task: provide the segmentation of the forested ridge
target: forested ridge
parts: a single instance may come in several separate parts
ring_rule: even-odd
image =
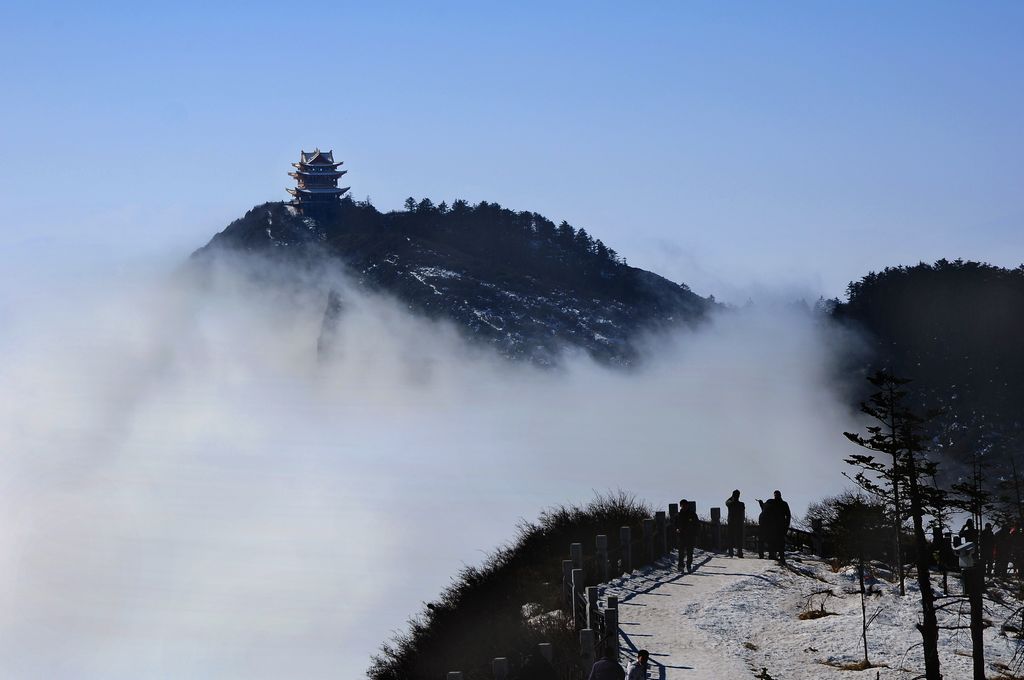
[[[868,274],[848,286],[846,302],[835,301],[831,317],[862,332],[872,350],[865,371],[881,367],[912,381],[907,387],[920,409],[939,411],[932,423],[933,445],[956,460],[967,461],[980,453],[999,468],[1010,456],[1019,456],[1023,444],[1021,415],[1024,410],[1024,266],[1012,269],[959,259],[892,267]]]

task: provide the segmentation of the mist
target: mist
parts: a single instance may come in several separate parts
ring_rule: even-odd
[[[513,537],[516,523],[554,504],[587,501],[597,492],[620,488],[660,506],[687,496],[702,514],[740,487],[749,510],[778,487],[801,515],[808,502],[843,488],[844,431],[857,426],[834,379],[836,361],[855,341],[789,305],[764,304],[720,313],[699,330],[648,337],[642,363],[635,369],[606,368],[575,354],[551,370],[505,360],[464,340],[454,327],[417,316],[392,299],[364,292],[337,274],[294,275],[264,261],[220,259],[208,269],[142,272],[51,285],[9,303],[0,335],[0,507],[0,648],[7,678],[291,678],[362,677],[376,648],[447,584],[454,573]],[[318,356],[317,345],[328,291],[339,290],[345,306],[329,352]]]

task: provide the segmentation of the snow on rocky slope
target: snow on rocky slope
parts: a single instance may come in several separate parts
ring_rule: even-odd
[[[434,216],[438,223],[419,224],[426,218],[412,213],[379,213],[369,206],[342,201],[337,216],[317,222],[300,216],[282,202],[261,205],[232,223],[195,254],[197,262],[226,251],[278,258],[294,271],[314,258],[328,270],[343,272],[361,287],[390,295],[411,310],[432,318],[450,321],[470,339],[491,346],[504,356],[528,360],[543,365],[556,364],[565,350],[582,352],[600,361],[619,365],[636,361],[649,332],[701,323],[717,303],[651,272],[587,255],[583,260],[566,249],[529,233],[500,228],[502,211],[491,217],[481,213],[472,227],[445,227],[452,214]],[[345,309],[344,299],[337,297],[324,318],[329,327]]]
[[[665,559],[656,568],[615,579],[603,587],[602,604],[610,594],[619,597],[621,644],[630,660],[641,647],[652,652],[651,679],[767,677],[782,680],[818,679],[897,678],[908,680],[924,672],[918,624],[920,605],[915,584],[908,580],[908,596],[900,597],[894,584],[879,580],[872,585],[877,594],[868,599],[868,615],[881,610],[868,632],[870,660],[879,667],[861,671],[842,670],[838,667],[862,660],[861,610],[855,569],[834,572],[825,562],[812,558],[796,558],[787,569],[770,560],[729,558],[697,551],[694,574],[680,574],[674,569],[674,560]],[[1002,633],[1002,625],[1018,604],[1001,589],[991,589],[985,618],[994,624],[985,631],[988,677],[1017,677],[1002,674],[1019,665],[1022,643],[1011,633]],[[945,680],[972,678],[971,644],[969,630],[940,630],[940,655]],[[940,626],[968,625],[968,613],[957,578],[949,576],[950,597],[942,597],[941,579],[935,579],[940,604],[955,600],[940,617]],[[829,615],[801,621],[800,613],[820,609],[823,601]]]

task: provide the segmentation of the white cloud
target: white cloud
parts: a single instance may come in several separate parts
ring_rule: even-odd
[[[257,271],[220,261],[206,277],[187,269],[171,277],[129,275],[34,295],[32,306],[13,306],[0,342],[5,360],[0,377],[0,502],[5,520],[0,527],[0,650],[10,677],[95,678],[183,677],[237,678],[333,677],[360,674],[379,643],[445,585],[456,568],[511,538],[516,520],[555,503],[587,500],[595,489],[624,488],[658,504],[696,497],[703,512],[739,486],[750,501],[779,487],[798,507],[841,486],[842,429],[854,424],[830,383],[833,344],[846,341],[794,310],[758,308],[720,316],[700,332],[649,339],[649,359],[635,372],[607,369],[576,355],[554,372],[506,362],[465,343],[453,328],[416,317],[391,300],[316,276],[298,286],[264,263]],[[318,362],[316,346],[328,284],[342,289],[346,305],[332,358]]]

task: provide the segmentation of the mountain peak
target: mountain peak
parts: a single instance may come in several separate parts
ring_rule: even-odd
[[[317,254],[345,269],[362,286],[391,294],[420,314],[452,321],[474,339],[491,344],[503,355],[551,365],[565,349],[580,349],[601,362],[629,365],[638,358],[637,340],[646,331],[699,322],[715,304],[680,285],[647,271],[630,266],[600,240],[564,222],[558,225],[535,212],[513,211],[485,201],[473,206],[460,199],[451,205],[407,199],[406,210],[382,213],[368,203],[344,198],[332,211],[310,218],[285,203],[268,203],[254,208],[217,235],[195,255],[202,257],[222,249],[265,254]],[[327,315],[341,313],[342,305],[329,305]]]

